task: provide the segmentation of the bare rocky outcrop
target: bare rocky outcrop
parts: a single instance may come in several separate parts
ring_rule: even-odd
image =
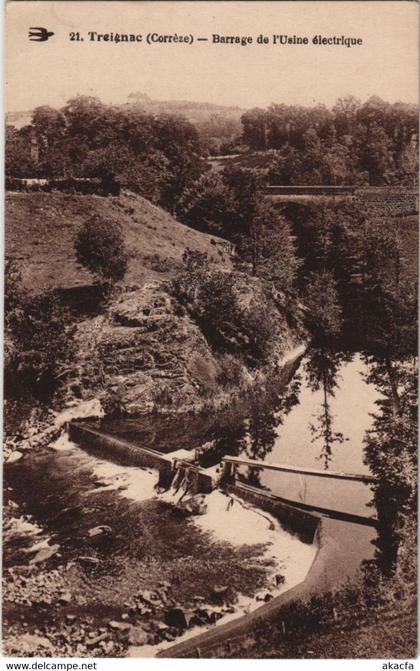
[[[101,400],[106,412],[120,411],[130,415],[139,414],[163,407],[174,410],[190,410],[199,402],[217,391],[217,378],[221,370],[198,326],[194,323],[176,301],[167,294],[160,283],[154,282],[123,294],[111,305],[108,315],[83,327],[79,334],[81,358],[80,365],[85,384],[89,384],[89,370],[96,369],[97,383],[101,383],[102,391]]]
[[[83,396],[92,392],[100,398],[105,414],[137,415],[153,411],[178,413],[199,411],[206,407],[220,408],[227,404],[235,391],[243,391],[264,381],[264,375],[261,368],[250,369],[243,361],[240,355],[227,357],[230,364],[235,366],[235,382],[232,388],[226,386],[226,357],[214,348],[207,340],[197,320],[168,292],[164,282],[149,282],[138,288],[128,289],[113,300],[106,315],[87,320],[79,327],[76,348],[78,352],[77,381],[73,380],[70,386]],[[282,355],[297,344],[288,328],[283,323],[282,334],[279,327],[278,351],[274,352],[270,365],[272,370],[276,358],[279,363]],[[277,312],[277,322],[282,323],[282,317]],[[238,301],[244,301],[243,295],[239,292]],[[260,297],[257,286],[255,296]]]

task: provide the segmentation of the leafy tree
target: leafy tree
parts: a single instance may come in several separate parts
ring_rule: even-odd
[[[5,355],[5,399],[14,399],[32,397],[44,402],[49,401],[57,388],[60,372],[72,361],[72,337],[74,329],[68,312],[61,306],[53,292],[47,292],[34,296],[23,286],[20,270],[13,261],[7,260],[5,272],[5,302],[4,307]]]
[[[411,186],[416,186],[418,182],[419,166],[419,153],[418,140],[414,135],[405,146],[400,151],[397,158],[400,181],[404,184]]]
[[[331,273],[327,271],[320,271],[309,276],[304,300],[308,308],[305,322],[311,336],[312,341],[315,345],[325,343],[338,336],[341,332],[342,320],[342,312],[337,293],[336,283]]]
[[[391,149],[391,141],[383,127],[375,122],[371,122],[366,127],[363,133],[362,146],[360,157],[360,165],[362,170],[366,170],[369,176],[369,184],[376,185],[392,182],[393,172],[393,159]]]
[[[48,106],[42,106],[37,108],[33,111],[32,118],[33,140],[36,142],[38,154],[38,169],[39,173],[45,176],[61,176],[65,173],[66,158],[63,152],[63,141],[65,134],[65,120],[63,115],[60,111]]]
[[[240,241],[239,250],[243,258],[250,260],[253,274],[265,280],[272,285],[274,291],[291,294],[293,290],[298,262],[295,255],[294,244],[289,225],[285,219],[268,200],[264,199],[259,202],[254,211],[254,216],[248,223],[248,235],[243,235]]]
[[[288,185],[299,184],[301,181],[301,176],[303,169],[303,157],[301,152],[287,142],[276,153],[268,168],[267,177],[270,184],[277,184]]]
[[[216,172],[207,172],[184,191],[177,207],[178,216],[183,223],[197,230],[220,235],[231,239],[235,232],[235,222],[237,218],[232,192]]]
[[[266,111],[258,108],[247,112],[242,116],[243,132],[243,141],[253,149],[260,150],[264,150],[268,148],[267,135],[268,129],[267,124],[268,116]]]
[[[201,147],[198,132],[192,124],[182,117],[171,115],[161,115],[153,121],[153,127],[155,148],[163,153],[168,161],[168,175],[162,197],[162,203],[165,208],[174,213],[182,194],[189,185],[199,178],[206,168],[201,156]]]
[[[23,177],[31,177],[37,175],[37,167],[31,155],[31,137],[30,128],[26,127],[18,131],[14,126],[6,126],[5,147],[5,172],[7,176],[22,178]]]
[[[105,285],[112,284],[123,278],[127,269],[128,256],[121,227],[114,222],[103,220],[95,214],[81,226],[75,241],[76,261],[96,275],[99,281]]]
[[[398,225],[395,221],[374,218],[366,221],[358,241],[363,282],[359,296],[359,308],[365,324],[365,347],[368,352],[383,360],[403,360],[417,352],[416,281],[407,273],[406,266],[408,265],[403,248]]]
[[[87,153],[82,165],[83,174],[90,177],[114,178],[123,186],[143,196],[155,204],[160,202],[168,170],[168,162],[164,155],[157,151],[148,153],[141,157],[137,156],[126,146],[121,146],[115,142],[106,146],[91,150]]]
[[[253,236],[252,228],[254,219],[261,204],[262,197],[262,189],[264,181],[260,173],[256,170],[234,166],[230,166],[225,168],[222,174],[222,179],[230,191],[234,215],[232,218],[230,228],[232,241],[236,243],[239,255],[243,246],[243,242]]]
[[[367,433],[365,439],[365,461],[377,478],[373,488],[375,506],[379,520],[376,557],[379,565],[385,575],[392,575],[398,568],[400,552],[403,544],[410,543],[413,539],[409,537],[414,533],[409,521],[415,520],[417,511],[417,369],[416,358],[402,362],[393,362],[393,377],[398,389],[398,408],[395,404],[395,389],[390,379],[388,367],[374,357],[368,357],[370,371],[367,381],[376,386],[380,394],[372,428]]]

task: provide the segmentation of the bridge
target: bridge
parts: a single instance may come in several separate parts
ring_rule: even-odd
[[[333,185],[269,185],[264,188],[264,194],[271,196],[330,196],[330,197],[339,195],[342,196],[352,196],[355,194],[357,187],[349,185],[341,185],[337,186]]]
[[[418,190],[414,187],[404,187],[392,185],[383,186],[341,185],[270,185],[263,188],[263,193],[279,206],[292,202],[301,202],[316,201],[322,199],[352,199],[364,207],[380,209],[383,214],[393,217],[398,217],[418,213],[419,205],[419,199]]]

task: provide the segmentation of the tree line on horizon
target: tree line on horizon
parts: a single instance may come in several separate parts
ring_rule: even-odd
[[[393,184],[410,185],[416,184],[418,169],[418,109],[416,105],[401,103],[388,103],[374,95],[363,104],[352,95],[338,100],[330,110],[324,105],[307,107],[273,104],[267,110],[255,109],[246,112],[242,117],[243,131],[242,140],[250,149],[261,152],[274,149],[274,157],[268,168],[268,176],[271,183],[288,184],[356,184],[379,185]]]
[[[58,110],[45,105],[33,110],[31,123],[19,129],[9,125],[6,130],[6,174],[15,177],[105,177],[113,175],[126,187],[173,211],[184,191],[192,186],[209,168],[206,158],[216,154],[240,154],[239,164],[247,168],[247,156],[257,152],[263,159],[257,170],[267,182],[288,185],[307,184],[416,185],[418,172],[418,108],[411,104],[386,102],[375,96],[362,103],[352,96],[339,99],[331,109],[323,105],[309,107],[274,104],[266,109],[255,108],[244,113],[240,122],[222,114],[212,115],[206,123],[196,124],[177,114],[154,114],[133,104],[121,106],[107,105],[92,96],[76,96]]]

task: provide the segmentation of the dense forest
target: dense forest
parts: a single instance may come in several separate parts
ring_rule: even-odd
[[[6,135],[6,174],[17,177],[101,177],[114,176],[124,186],[171,210],[187,185],[199,177],[204,169],[198,132],[193,125],[182,117],[170,115],[152,115],[130,108],[126,109],[103,104],[96,98],[83,96],[70,100],[60,111],[45,106],[34,109],[31,124],[18,130],[9,126]]]
[[[269,167],[270,180],[274,183],[285,184],[415,184],[417,169],[417,128],[418,120],[416,106],[399,103],[389,104],[377,97],[372,97],[363,104],[355,98],[349,97],[338,100],[331,110],[321,105],[312,108],[294,107],[281,104],[272,105],[268,110],[255,109],[243,114],[243,142],[250,148],[257,151],[276,150],[275,157]]]
[[[269,183],[285,184],[307,184],[416,185],[418,170],[417,106],[400,103],[391,104],[373,96],[363,104],[354,97],[339,99],[331,110],[324,106],[303,107],[274,104],[266,110],[256,109],[245,112],[241,117],[242,131],[238,119],[218,113],[194,123],[177,114],[150,111],[134,103],[122,106],[105,105],[95,97],[77,96],[59,110],[46,106],[33,110],[31,123],[19,129],[8,125],[6,137],[6,174],[17,177],[101,176],[111,174],[119,179],[122,185],[173,211],[184,191],[210,168],[204,159],[214,154],[238,154],[244,157],[256,152],[262,155],[262,167],[259,171]]]

